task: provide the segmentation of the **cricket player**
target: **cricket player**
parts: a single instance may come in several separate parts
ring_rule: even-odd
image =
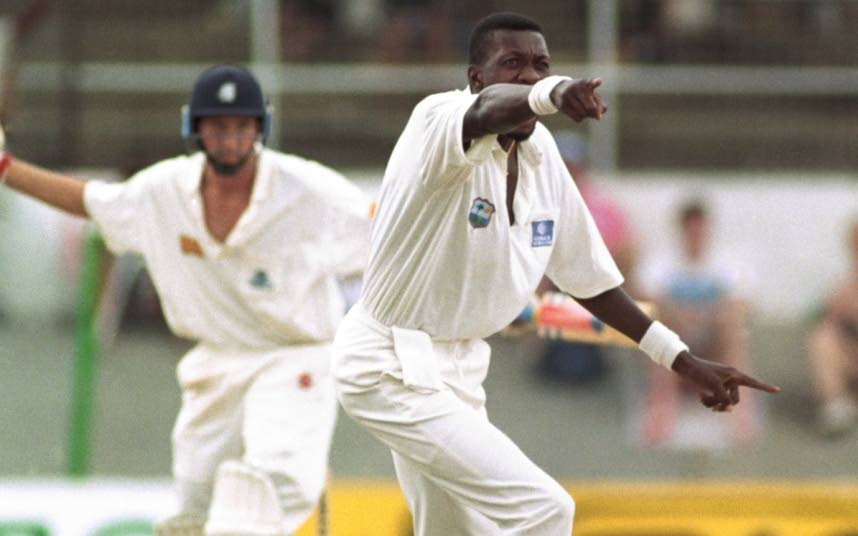
[[[330,371],[331,342],[346,307],[338,287],[338,278],[361,273],[369,243],[370,205],[357,188],[338,173],[318,163],[262,147],[272,119],[259,85],[249,72],[237,66],[219,65],[204,71],[196,81],[188,106],[183,109],[183,135],[196,152],[159,162],[121,183],[85,182],[32,165],[3,154],[8,186],[70,213],[93,219],[113,253],[133,252],[142,256],[159,294],[166,320],[175,334],[199,342],[178,364],[177,375],[182,392],[182,405],[173,430],[173,470],[180,501],[180,513],[162,523],[155,532],[162,535],[191,535],[204,533],[215,535],[289,535],[310,516],[324,486],[329,448],[338,407]]]
[[[524,16],[502,12],[479,21],[470,37],[468,88],[429,96],[416,106],[390,157],[381,187],[362,295],[338,329],[334,344],[334,374],[340,401],[347,413],[391,449],[398,479],[412,513],[416,535],[570,535],[575,505],[568,493],[487,419],[483,386],[491,353],[484,339],[507,325],[522,311],[544,273],[593,313],[637,342],[655,360],[695,385],[705,406],[724,412],[739,402],[739,385],[774,392],[778,390],[730,367],[694,357],[671,330],[646,316],[621,289],[623,280],[593,222],[551,136],[537,118],[558,111],[576,121],[599,118],[606,111],[597,92],[600,79],[578,80],[550,75],[550,57],[540,25]]]

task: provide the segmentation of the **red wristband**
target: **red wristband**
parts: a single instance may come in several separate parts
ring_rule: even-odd
[[[11,163],[12,159],[10,154],[2,151],[2,157],[0,157],[0,180],[5,180],[8,169]]]

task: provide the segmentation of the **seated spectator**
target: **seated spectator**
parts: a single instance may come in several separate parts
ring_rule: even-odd
[[[708,208],[703,202],[694,200],[683,205],[678,213],[679,237],[678,251],[646,260],[641,270],[639,282],[645,295],[656,304],[660,320],[674,329],[684,341],[702,357],[743,369],[749,369],[747,339],[748,275],[729,254],[714,252],[711,246],[711,222]],[[752,442],[757,434],[757,416],[754,401],[744,399],[734,412],[727,415],[698,410],[699,402],[670,372],[660,367],[649,367],[643,402],[643,414],[639,424],[639,439],[645,447],[669,447],[688,451],[707,452]]]
[[[842,436],[852,428],[858,419],[858,406],[855,395],[858,384],[858,216],[850,226],[848,234],[848,246],[852,264],[850,273],[839,283],[827,297],[822,313],[808,335],[808,355],[816,395],[819,401],[818,422],[821,432],[828,437]]]

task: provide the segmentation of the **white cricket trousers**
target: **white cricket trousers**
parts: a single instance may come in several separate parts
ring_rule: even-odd
[[[339,400],[347,413],[391,449],[399,482],[413,516],[415,535],[422,536],[494,535],[567,536],[571,534],[574,509],[572,498],[558,483],[537,466],[504,434],[489,422],[484,406],[485,396],[482,384],[488,371],[490,347],[480,339],[449,342],[432,341],[425,332],[386,326],[373,319],[358,302],[346,316],[334,340],[334,374]]]
[[[336,418],[337,403],[330,371],[331,344],[317,344],[285,347],[266,351],[224,349],[201,345],[196,346],[178,363],[177,374],[182,393],[182,405],[173,430],[173,471],[178,491],[181,511],[206,516],[217,468],[226,459],[238,459],[268,474],[278,491],[285,517],[285,527],[290,533],[298,529],[311,514],[325,485],[328,455]]]

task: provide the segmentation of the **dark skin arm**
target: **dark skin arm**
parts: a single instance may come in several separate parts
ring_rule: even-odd
[[[528,96],[531,90],[531,85],[508,83],[497,83],[484,88],[469,110],[465,113],[463,128],[463,139],[465,143],[489,134],[505,135],[528,121],[533,120],[536,116],[528,104]],[[552,92],[552,100],[560,112],[578,122],[588,118],[599,119],[607,110],[599,96],[595,91],[601,84],[601,79],[570,80],[562,82],[556,86]]]
[[[686,350],[677,356],[671,368],[696,388],[704,405],[716,411],[728,411],[740,401],[739,387],[744,386],[770,393],[779,392],[779,387],[767,384],[745,374],[733,367],[698,358]],[[590,298],[574,298],[583,306],[598,318],[639,343],[652,322],[651,318],[641,311],[620,286]]]

